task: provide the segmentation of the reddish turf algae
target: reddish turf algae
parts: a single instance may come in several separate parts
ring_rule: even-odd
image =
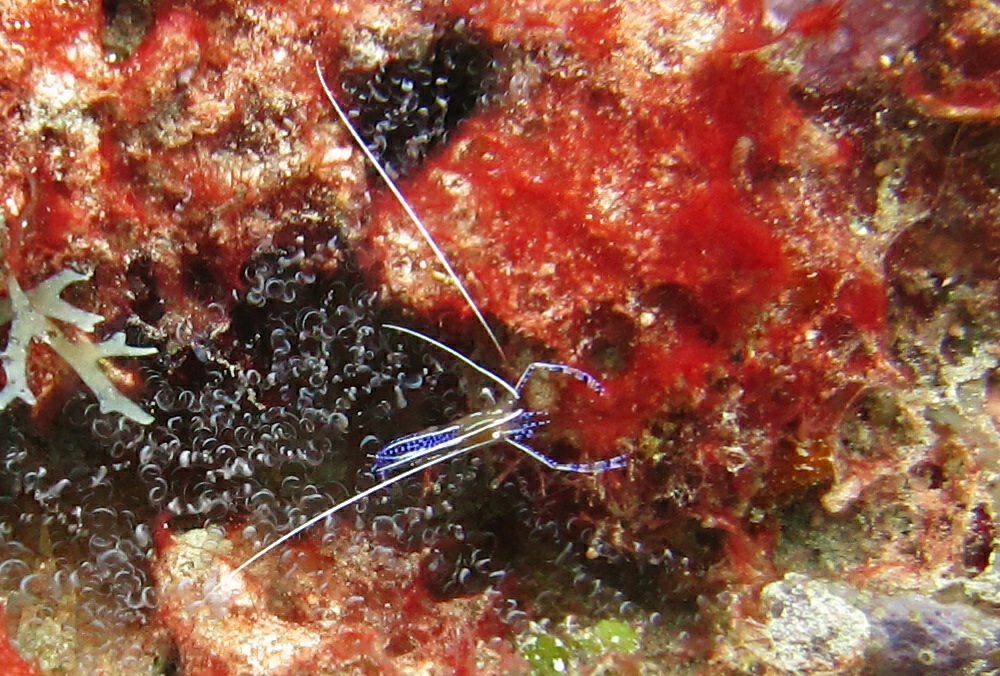
[[[3,2],[0,147],[5,147],[3,261],[26,289],[72,263],[95,267],[96,303],[115,329],[134,314],[167,341],[183,344],[225,328],[248,254],[268,242],[323,241],[341,230],[366,266],[371,286],[456,345],[481,342],[478,357],[496,363],[468,310],[391,196],[372,183],[321,92],[312,64],[317,58],[337,92],[341,70],[375,59],[367,50],[407,53],[427,42],[428,27],[463,19],[497,46],[497,90],[400,184],[486,314],[504,328],[508,375],[535,358],[570,363],[601,377],[607,392],[596,400],[577,387],[531,394],[550,399],[558,452],[579,463],[629,452],[630,468],[590,477],[522,471],[537,487],[536,512],[584,538],[590,554],[656,562],[657,594],[681,602],[729,589],[748,594],[715,607],[734,623],[754,620],[753,591],[802,559],[813,524],[791,545],[789,505],[828,525],[845,512],[870,516],[882,501],[920,518],[901,546],[886,543],[837,560],[846,578],[861,585],[902,576],[916,589],[964,564],[988,568],[996,508],[980,480],[996,463],[981,435],[944,418],[913,422],[940,391],[922,383],[940,357],[942,340],[994,317],[996,278],[996,154],[1000,83],[996,7],[959,0],[935,7],[909,3],[899,25],[871,22],[860,3],[822,4],[687,1],[675,3],[454,0],[415,7],[397,2],[251,3],[121,3],[117,24],[104,3]],[[159,619],[171,628],[190,673],[240,673],[243,660],[167,594]],[[959,313],[967,324],[936,333],[925,321],[944,303],[934,284],[950,274],[981,291]],[[73,376],[41,350],[34,373],[39,420],[55,414]],[[880,59],[846,61],[822,47],[844,30],[856,44],[879,46]],[[718,666],[737,670],[745,655],[708,646]],[[465,606],[437,610],[457,626],[479,617]],[[261,614],[229,638],[288,621]],[[160,576],[173,575],[168,544],[161,546]],[[359,651],[386,644],[358,630]],[[446,635],[421,609],[384,620],[418,617]],[[299,628],[326,647],[318,626]],[[981,412],[996,416],[991,389]],[[493,665],[521,663],[499,652]],[[268,673],[294,673],[296,661]]]
[[[0,664],[3,668],[5,674],[12,676],[38,676],[43,673],[34,664],[23,658],[12,644],[8,635],[5,622],[3,621],[4,607],[0,604]]]
[[[170,540],[153,570],[161,593],[159,613],[184,657],[185,673],[278,676],[283,674],[376,672],[386,674],[418,673],[448,665],[458,673],[522,673],[526,666],[507,643],[487,640],[495,633],[482,625],[492,622],[496,594],[484,593],[439,602],[430,596],[421,578],[423,551],[401,555],[377,543],[370,533],[353,533],[345,527],[333,550],[318,553],[314,548],[293,546],[276,568],[261,574],[232,574],[236,557],[221,530],[215,533],[193,530]]]
[[[864,237],[850,235],[851,219],[861,218],[865,187],[855,140],[810,120],[791,95],[786,81],[751,55],[683,46],[685,23],[634,14],[645,10],[615,5],[611,21],[572,29],[570,44],[615,44],[604,56],[585,61],[589,76],[552,78],[538,84],[529,99],[479,115],[460,128],[445,151],[427,161],[404,186],[409,199],[461,270],[467,270],[482,307],[556,359],[599,373],[608,391],[598,404],[562,402],[554,413],[595,459],[630,450],[634,460],[627,476],[604,475],[597,513],[615,512],[622,518],[609,540],[676,547],[678,532],[720,515],[737,529],[750,506],[772,506],[832,481],[831,430],[850,400],[864,384],[893,378],[883,358],[886,289],[878,248]],[[409,236],[410,226],[388,196],[380,196],[367,235],[371,248],[385,252],[385,286],[434,317],[465,313],[458,298],[428,271],[412,275],[393,274],[415,256],[392,243]],[[723,46],[734,29],[724,21],[704,28]],[[635,24],[660,31],[652,44],[628,33]],[[557,24],[528,38],[541,46],[565,29]],[[666,495],[674,489],[692,492],[680,510]],[[653,447],[641,447],[640,436],[655,427]],[[648,506],[660,503],[667,513],[652,515]],[[730,551],[730,564],[747,564]]]

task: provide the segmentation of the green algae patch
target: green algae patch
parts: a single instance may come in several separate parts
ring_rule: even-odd
[[[640,645],[638,631],[630,625],[622,621],[606,619],[579,634],[577,641],[583,649],[595,654],[611,651],[626,653],[633,653],[638,650]]]
[[[610,652],[630,654],[640,650],[640,633],[624,621],[605,619],[590,627],[584,628],[570,628],[563,625],[547,628],[534,621],[518,640],[519,652],[531,666],[534,676],[546,676],[578,672],[580,667]]]
[[[534,625],[520,643],[520,652],[531,666],[534,674],[539,675],[559,674],[566,673],[572,658],[570,646],[562,639],[546,633],[531,633],[536,629]]]

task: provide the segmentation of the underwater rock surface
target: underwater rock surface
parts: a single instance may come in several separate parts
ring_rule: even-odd
[[[1000,655],[996,650],[1000,637],[1000,618],[964,604],[941,602],[916,593],[886,594],[866,594],[845,585],[813,580],[801,575],[789,574],[782,580],[765,585],[761,593],[762,622],[745,627],[747,634],[741,637],[740,648],[753,655],[745,664],[774,673],[846,674],[851,673],[878,674],[914,673],[925,674],[968,674],[991,673],[1000,666]]]
[[[0,0],[1,294],[10,298],[60,275],[84,279],[61,292],[64,303],[105,322],[83,328],[55,317],[49,333],[89,354],[113,338],[134,355],[88,364],[143,413],[101,412],[100,400],[42,338],[22,352],[0,304],[0,342],[22,369],[4,361],[0,383],[31,394],[0,409],[0,666],[5,673],[590,673],[887,673],[985,673],[995,668],[1000,569],[996,552],[1000,475],[997,384],[1000,359],[1000,73],[996,6],[963,0],[938,3],[790,2],[456,0],[300,3]],[[256,550],[347,496],[375,484],[370,457],[392,439],[498,406],[482,377],[427,343],[381,329],[386,322],[416,327],[512,380],[533,360],[568,363],[602,380],[604,397],[559,377],[532,381],[523,403],[552,417],[537,449],[564,463],[588,463],[628,453],[628,468],[587,475],[550,471],[511,447],[491,446],[405,482],[329,519],[238,575],[225,576]],[[364,161],[322,94],[315,64],[438,242],[501,338],[502,360],[412,224]]]

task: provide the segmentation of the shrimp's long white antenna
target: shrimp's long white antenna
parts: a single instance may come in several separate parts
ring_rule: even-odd
[[[516,399],[521,396],[515,387],[490,371],[479,365],[461,353],[445,344],[417,331],[404,327],[384,322],[383,327],[404,333],[420,339],[446,352],[469,366],[482,375],[492,380],[502,387]]]
[[[419,473],[437,464],[441,463],[495,441],[491,439],[471,446],[460,447],[434,459],[404,471],[348,498],[311,518],[280,537],[254,554],[226,575],[227,578],[237,575],[262,558],[297,535],[345,508],[358,502],[369,496],[411,476]]]
[[[326,81],[318,59],[314,62],[316,71],[325,95],[355,142],[379,175],[434,253],[488,335],[501,357],[505,356],[499,341],[489,326],[479,308],[444,254],[425,225],[407,201],[392,179],[385,170],[356,130],[343,109],[340,107]]]

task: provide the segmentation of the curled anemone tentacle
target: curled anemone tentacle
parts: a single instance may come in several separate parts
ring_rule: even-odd
[[[600,384],[594,377],[569,365],[534,362],[527,367],[515,386],[450,347],[415,330],[385,323],[383,327],[418,338],[452,355],[501,386],[507,392],[496,410],[473,413],[441,428],[434,428],[399,438],[382,448],[375,456],[373,467],[381,482],[342,501],[301,524],[254,554],[232,571],[235,576],[300,533],[346,508],[425,470],[480,448],[506,442],[551,469],[558,471],[593,474],[627,466],[627,454],[589,463],[567,463],[559,462],[523,443],[529,437],[546,422],[546,414],[521,408],[521,392],[531,374],[538,370],[548,370],[570,375],[586,383],[597,392],[603,391]]]

